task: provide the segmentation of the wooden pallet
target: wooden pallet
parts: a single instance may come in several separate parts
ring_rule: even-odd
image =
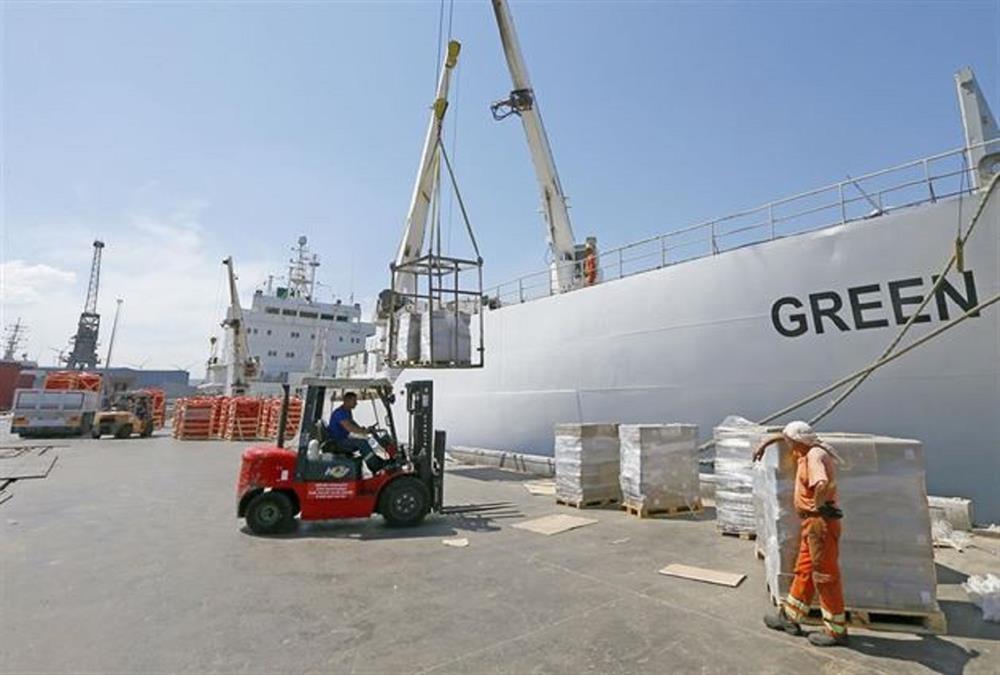
[[[556,496],[556,503],[578,509],[591,508],[600,508],[614,506],[620,501],[616,498],[605,499],[599,500],[589,500],[579,501],[564,499]]]
[[[879,608],[856,608],[848,607],[845,611],[846,623],[849,629],[862,629],[885,632],[898,632],[916,634],[947,634],[947,619],[944,613],[938,610],[926,612]],[[808,625],[822,625],[821,609],[814,606],[801,623]],[[774,598],[768,584],[768,594],[773,604]]]
[[[621,508],[626,511],[628,515],[640,518],[668,517],[678,515],[695,515],[703,511],[700,501],[688,506],[657,508],[646,507],[637,503],[626,500],[622,503]]]
[[[850,609],[845,610],[846,623],[849,629],[862,629],[885,632],[898,632],[916,634],[947,634],[947,619],[943,612],[908,612],[891,609]],[[801,623],[809,625],[821,625],[822,621],[820,609],[813,609]]]
[[[752,541],[756,540],[756,534],[747,532],[735,532],[723,530],[718,530],[721,535],[726,536],[737,538],[748,541]]]

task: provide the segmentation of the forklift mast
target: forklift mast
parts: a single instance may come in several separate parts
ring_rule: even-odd
[[[443,505],[443,478],[446,437],[444,431],[435,431],[433,425],[433,381],[413,381],[406,384],[407,404],[407,411],[409,415],[409,428],[410,456],[418,476],[429,487],[431,494],[431,507],[434,512],[441,512]]]

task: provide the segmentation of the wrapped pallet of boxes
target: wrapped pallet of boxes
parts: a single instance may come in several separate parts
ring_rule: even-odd
[[[768,433],[768,429],[739,417],[729,416],[714,431],[715,453],[715,500],[718,529],[725,534],[752,536],[756,533],[754,515],[753,490],[753,469],[752,454],[758,442]]]
[[[914,622],[914,627],[935,631],[943,630],[944,620],[936,601],[936,580],[922,446],[919,441],[859,434],[822,434],[822,440],[830,444],[843,462],[837,465],[838,502],[844,513],[840,543],[840,565],[847,611],[859,617],[892,616]],[[788,594],[799,546],[799,520],[793,506],[796,461],[782,444],[768,450],[762,461],[755,467],[754,496],[759,550],[763,553],[768,590],[775,604]]]
[[[421,359],[421,321],[422,317],[420,313],[407,310],[403,310],[396,313],[397,331],[396,329],[395,360],[414,362]]]
[[[700,485],[698,470],[697,426],[684,424],[660,424],[656,425],[619,425],[620,459],[620,481],[623,504],[629,511],[641,516],[659,513],[670,513],[701,510]]]
[[[556,501],[575,506],[589,506],[618,502],[621,497],[619,480],[620,464],[618,424],[582,424],[570,423],[555,425]]]
[[[470,331],[471,317],[469,313],[442,309],[426,313],[421,317],[420,332],[420,361],[427,363],[447,363],[466,364],[471,363],[471,335]]]

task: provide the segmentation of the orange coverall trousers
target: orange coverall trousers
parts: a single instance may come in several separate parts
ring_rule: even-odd
[[[843,592],[838,559],[841,525],[839,520],[825,520],[817,516],[803,518],[801,525],[800,547],[794,572],[795,576],[784,606],[786,615],[792,620],[798,622],[809,613],[814,594],[818,591],[824,628],[829,634],[840,637],[847,634]]]

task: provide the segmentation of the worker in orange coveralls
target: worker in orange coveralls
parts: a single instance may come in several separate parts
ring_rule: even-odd
[[[589,286],[596,284],[598,272],[596,252],[592,243],[588,242],[585,248],[583,267],[585,284]]]
[[[765,624],[770,628],[796,635],[802,635],[800,621],[809,612],[815,591],[819,594],[824,630],[808,634],[809,642],[817,646],[835,646],[848,644],[842,583],[838,560],[842,512],[837,506],[837,492],[834,449],[820,440],[808,423],[798,421],[787,424],[781,433],[767,438],[755,450],[753,461],[761,460],[768,445],[784,440],[788,444],[797,462],[794,490],[794,506],[801,520],[800,546],[792,585],[782,607],[774,614],[765,617]]]

